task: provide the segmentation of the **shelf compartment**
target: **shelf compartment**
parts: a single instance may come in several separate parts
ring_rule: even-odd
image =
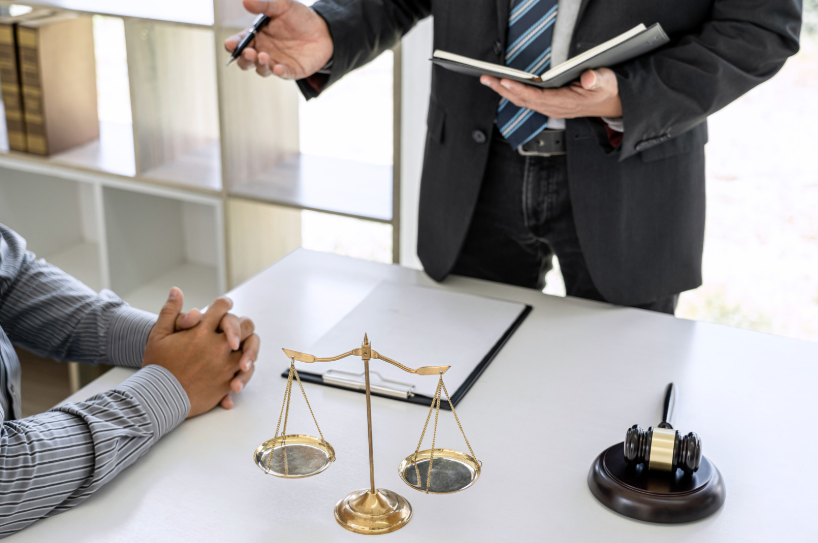
[[[134,132],[137,175],[205,189],[221,191],[221,159],[214,43],[213,30],[131,19],[125,22],[125,30]]]
[[[312,210],[330,212],[360,218],[389,222],[392,218],[392,167],[321,156],[299,154],[282,162],[253,180],[234,188],[230,194],[257,200]]]
[[[107,242],[112,290],[134,306],[149,311],[158,312],[164,302],[171,287],[178,286],[185,294],[185,309],[210,304],[224,289],[220,262],[222,258],[220,224],[216,205],[188,202],[166,197],[105,186],[103,190]]]
[[[138,287],[134,290],[123,294],[122,298],[134,307],[157,313],[167,300],[169,289],[173,286],[179,286],[184,294],[186,310],[195,307],[202,308],[212,303],[219,294],[215,287],[217,283],[217,271],[215,266],[211,266],[193,263],[184,263],[171,269],[150,281]]]
[[[108,173],[132,178],[136,174],[134,150],[133,131],[131,124],[106,121],[100,121],[100,139],[46,158],[47,161],[87,170]],[[22,154],[17,154],[14,156],[33,156]]]
[[[232,198],[227,198],[227,214],[230,219],[229,230],[230,287],[234,288],[256,274],[260,272],[302,245],[301,227],[302,223],[302,214],[301,210]]]
[[[65,179],[0,168],[0,217],[5,225],[16,231],[26,239],[28,248],[40,257],[69,273],[96,291],[106,286],[102,270],[100,252],[99,215],[94,185]]]
[[[222,190],[221,171],[221,156],[219,141],[215,141],[183,154],[159,166],[142,173],[141,178],[170,182],[185,186],[217,192]]]
[[[100,122],[100,139],[49,157],[45,157],[24,153],[9,151],[6,141],[5,122],[4,117],[0,123],[0,129],[4,135],[0,139],[0,154],[8,155],[18,159],[41,163],[45,162],[80,170],[112,174],[127,177],[132,177],[136,174],[133,147],[133,132],[130,124],[104,121]]]

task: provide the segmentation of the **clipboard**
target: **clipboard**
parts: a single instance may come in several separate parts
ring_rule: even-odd
[[[318,356],[335,354],[333,350],[343,351],[361,340],[365,331],[383,354],[408,365],[453,365],[446,379],[453,370],[461,371],[450,399],[455,406],[459,403],[532,311],[532,307],[525,304],[413,285],[399,285],[385,282],[380,284],[358,305],[312,346],[300,348]],[[375,363],[370,366],[371,394],[378,396],[428,406],[432,400],[433,390],[422,390],[428,379],[411,383],[411,376],[390,373],[391,367]],[[359,362],[351,359],[346,365],[334,368],[335,363],[321,363],[307,364],[296,362],[301,381],[364,393],[363,368]],[[440,352],[439,358],[423,353],[424,337],[407,338],[414,331],[428,337],[433,332],[431,352]],[[451,360],[454,351],[465,353]],[[289,371],[285,370],[281,377],[287,378]],[[449,406],[442,403],[441,408],[449,410]],[[391,345],[388,336],[392,333]]]

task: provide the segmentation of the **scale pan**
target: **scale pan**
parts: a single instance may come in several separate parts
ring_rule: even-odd
[[[328,468],[335,459],[334,450],[330,444],[314,436],[293,434],[282,436],[266,441],[256,449],[253,455],[254,462],[267,474],[285,478],[303,478],[318,474]]]
[[[427,492],[427,484],[430,460],[432,466],[431,483],[427,493],[436,494],[446,494],[458,492],[466,489],[473,485],[480,476],[481,468],[480,463],[470,455],[455,450],[435,448],[414,453],[404,459],[399,466],[399,474],[403,481],[416,490]],[[418,475],[420,479],[420,484],[418,484]]]

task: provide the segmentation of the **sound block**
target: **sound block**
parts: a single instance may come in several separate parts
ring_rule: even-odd
[[[624,456],[624,443],[619,443],[602,452],[593,463],[587,481],[593,495],[605,506],[625,516],[643,521],[659,523],[679,523],[693,521],[709,516],[720,508],[727,496],[723,478],[715,465],[703,456],[699,468],[695,473],[688,475],[678,468],[674,473],[648,470],[646,464],[634,466],[628,465]]]

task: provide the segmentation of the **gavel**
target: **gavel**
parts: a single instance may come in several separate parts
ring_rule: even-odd
[[[632,465],[647,463],[648,469],[660,471],[673,472],[678,468],[682,469],[687,475],[697,471],[700,465],[702,456],[702,446],[700,438],[692,431],[683,437],[678,430],[674,430],[670,422],[672,418],[675,403],[676,391],[675,384],[671,383],[667,385],[664,402],[662,421],[656,428],[650,427],[646,431],[635,425],[628,429],[624,443],[624,454],[627,462]]]

